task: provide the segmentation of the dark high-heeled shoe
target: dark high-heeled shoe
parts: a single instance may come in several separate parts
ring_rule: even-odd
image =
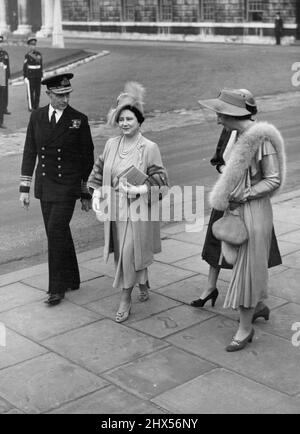
[[[208,296],[203,299],[200,298],[192,301],[191,304],[191,306],[196,307],[203,307],[207,301],[211,300],[212,307],[214,307],[216,301],[219,294],[218,290],[216,287]]]
[[[264,308],[259,311],[258,311],[253,314],[252,323],[258,318],[261,317],[265,319],[267,322],[269,319],[270,314],[270,310],[267,305]]]
[[[226,351],[229,352],[233,352],[238,351],[244,349],[247,344],[252,342],[254,334],[254,330],[253,327],[250,333],[246,338],[242,340],[238,340],[234,338],[233,339],[230,344],[226,347]]]

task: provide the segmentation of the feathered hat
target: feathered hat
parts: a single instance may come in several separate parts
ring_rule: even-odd
[[[142,123],[144,119],[144,110],[143,108],[144,104],[143,97],[144,99],[145,89],[140,83],[131,81],[126,83],[123,92],[118,96],[117,100],[117,104],[115,108],[111,108],[107,116],[107,123],[111,126],[117,126],[118,122],[119,116],[122,110],[126,108],[131,109],[135,114],[140,115],[138,118],[139,122]]]

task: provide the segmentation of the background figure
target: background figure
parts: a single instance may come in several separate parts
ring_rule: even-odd
[[[24,207],[28,208],[30,186],[37,156],[38,162],[35,174],[35,195],[40,201],[48,243],[49,285],[48,289],[49,297],[46,302],[50,305],[58,304],[64,297],[65,291],[78,289],[80,285],[80,277],[74,245],[69,225],[74,211],[76,200],[81,198],[82,210],[88,211],[91,206],[91,196],[88,191],[86,183],[93,166],[94,159],[93,152],[94,148],[87,116],[69,106],[70,93],[72,90],[70,80],[74,74],[62,74],[44,80],[43,84],[47,85],[47,93],[51,104],[32,112],[27,130],[21,170],[20,199]]]
[[[282,20],[280,12],[277,12],[275,17],[274,26],[275,35],[276,41],[276,45],[280,45],[281,43],[281,38],[283,35],[283,20]]]
[[[244,222],[248,235],[248,240],[236,248],[222,241],[226,248],[235,251],[236,258],[233,262],[233,270],[224,304],[225,308],[239,309],[240,319],[239,327],[232,341],[225,349],[230,352],[241,350],[252,340],[254,333],[252,325],[255,308],[262,309],[268,292],[268,263],[272,239],[273,223],[273,216],[270,198],[279,187],[283,185],[285,176],[285,159],[284,142],[278,130],[272,125],[265,122],[254,122],[253,116],[256,112],[256,103],[251,93],[244,89],[222,90],[218,98],[204,101],[199,101],[200,105],[216,112],[219,123],[228,130],[237,132],[237,137],[232,147],[228,161],[210,195],[210,204],[215,210],[237,213]],[[222,254],[226,255],[226,251],[222,249]]]
[[[41,84],[41,80],[43,75],[43,67],[42,56],[40,52],[35,49],[37,42],[37,38],[31,37],[27,40],[28,48],[28,52],[25,57],[23,68],[23,77],[28,80],[29,84],[29,89],[30,95],[27,95],[28,99],[29,106],[29,110],[36,109],[39,107],[40,95]]]
[[[108,216],[104,221],[104,229],[105,243],[103,257],[107,261],[110,252],[114,252],[115,265],[116,271],[113,287],[122,289],[120,305],[115,318],[116,322],[123,322],[129,317],[131,306],[131,294],[135,285],[139,285],[140,292],[139,300],[143,302],[149,298],[148,287],[149,289],[148,268],[153,263],[153,254],[161,251],[160,228],[160,221],[151,221],[150,217],[153,188],[162,186],[165,190],[168,184],[167,173],[163,166],[159,149],[157,145],[143,136],[140,131],[140,127],[144,120],[143,107],[143,100],[144,88],[138,83],[130,82],[125,85],[124,92],[119,95],[116,108],[111,110],[108,116],[108,121],[111,126],[119,126],[121,135],[108,140],[105,146],[103,154],[98,157],[87,184],[94,190],[93,199],[93,210],[99,209],[99,200],[108,190],[110,206]],[[141,171],[141,181],[136,185],[132,185],[124,178],[119,176],[132,165]],[[136,205],[145,211],[146,219],[135,219]],[[156,199],[156,206],[159,199],[158,193]]]
[[[8,110],[8,90],[10,75],[10,70],[9,57],[8,53],[4,50],[3,51],[2,44],[4,39],[2,35],[0,35],[0,63],[4,64],[5,74],[5,82],[4,97],[3,95],[4,101],[3,100],[4,110],[4,114],[8,115],[11,114]]]

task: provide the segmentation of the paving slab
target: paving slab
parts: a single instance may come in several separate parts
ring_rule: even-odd
[[[94,259],[82,262],[81,267],[85,268],[91,271],[93,271],[102,275],[113,277],[115,276],[115,267],[112,258],[109,259],[108,263],[104,263],[103,257],[99,257]]]
[[[290,212],[287,212],[287,208],[286,206],[282,206],[282,204],[275,204],[277,205],[273,205],[273,207],[274,217],[276,221],[280,221],[285,222],[289,224],[295,224],[295,225],[299,224],[300,218],[300,208],[296,207],[292,208],[288,207],[289,211]]]
[[[282,261],[284,266],[290,266],[287,261],[287,256],[285,256],[300,250],[300,244],[297,244],[292,242],[288,242],[278,238],[278,245],[282,258],[283,256]]]
[[[288,267],[293,268],[300,270],[300,249],[297,249],[299,250],[293,253],[287,254],[288,255],[284,257],[283,264]],[[292,244],[291,242],[290,244]]]
[[[35,343],[28,339],[23,337],[6,327],[6,346],[0,346],[0,369],[8,367],[43,354],[47,352],[47,349]]]
[[[154,404],[136,397],[112,385],[111,385],[68,404],[64,405],[57,409],[48,413],[53,414],[117,414],[165,414],[164,411]]]
[[[195,414],[253,414],[300,413],[300,401],[294,398],[291,398],[282,393],[278,392],[246,378],[222,368],[201,375],[194,379],[170,390],[152,399],[153,402],[167,409],[172,413]]]
[[[43,263],[35,266],[15,271],[6,274],[0,275],[0,287],[16,282],[23,280],[28,277],[47,272],[48,268],[47,264]]]
[[[295,243],[299,245],[300,245],[300,230],[293,230],[292,232],[286,233],[279,236],[278,239],[281,240],[288,242]]]
[[[80,305],[84,305],[101,299],[105,297],[111,296],[113,294],[119,293],[119,290],[112,287],[113,279],[109,277],[104,276],[99,278],[98,278],[84,282],[81,285],[80,290],[72,291],[68,291],[66,294],[66,299],[76,304]]]
[[[299,230],[300,226],[299,224],[289,223],[287,223],[287,222],[274,219],[273,223],[274,225],[275,233],[277,237],[283,235],[281,234],[286,234],[291,232]]]
[[[108,384],[104,380],[55,354],[51,353],[24,362],[17,365],[0,371],[0,388],[2,397],[7,400],[19,409],[27,413],[41,413],[60,406],[64,403],[70,401],[99,389]]]
[[[200,254],[193,256],[180,261],[175,262],[171,265],[178,267],[188,270],[189,270],[208,276],[209,272],[209,264],[205,261],[202,259],[201,254]],[[220,280],[224,280],[228,282],[230,281],[232,272],[230,269],[224,269],[224,268],[220,270],[219,279]],[[205,287],[206,285],[207,287],[207,281],[206,283]]]
[[[206,320],[214,315],[214,314],[202,309],[196,309],[192,307],[183,305],[169,309],[163,312],[151,316],[143,320],[131,323],[130,326],[135,329],[146,333],[158,338],[163,338],[171,334],[175,333],[192,325]]]
[[[191,352],[204,359],[212,362],[279,391],[292,395],[299,393],[300,389],[300,377],[299,348],[295,348],[290,341],[261,331],[258,326],[255,326],[255,333],[253,341],[242,351],[231,353],[225,352],[225,347],[229,343],[237,328],[236,322],[229,319],[218,316],[183,331],[165,338],[166,341],[178,347]]]
[[[300,275],[300,269],[293,269],[291,268],[277,275],[271,276],[269,280],[269,292],[273,295],[287,300],[287,301],[296,303],[300,304],[300,293],[299,289]]]
[[[183,270],[168,264],[164,264],[159,262],[154,261],[152,265],[148,268],[149,276],[149,280],[151,289],[157,289],[177,281],[182,280],[195,274],[193,271]]]
[[[23,306],[27,304],[35,301],[44,299],[44,294],[40,291],[22,283],[18,282],[11,284],[0,288],[0,312],[4,312],[19,306]]]
[[[127,390],[143,398],[149,399],[191,379],[215,368],[215,365],[185,352],[179,349],[172,347],[157,351],[153,354],[140,358],[132,362],[106,373],[103,377],[124,389]]]
[[[63,334],[54,338],[44,341],[43,344],[54,351],[84,367],[98,374],[157,350],[168,345],[166,343],[120,324],[115,323],[107,318],[98,322]]]
[[[43,301],[16,308],[4,313],[0,313],[0,321],[12,329],[26,337],[31,338],[36,341],[41,341],[55,335],[84,325],[102,319],[101,315],[64,300],[61,304],[53,307],[46,305]]]
[[[48,291],[48,272],[29,277],[21,281],[24,283],[30,286],[40,289],[44,291]],[[92,271],[86,269],[82,267],[79,267],[81,280],[81,287],[83,282],[99,277],[102,273],[96,273]]]
[[[131,313],[128,320],[127,319],[126,324],[146,318],[154,314],[167,310],[180,304],[179,302],[170,299],[159,294],[154,293],[153,291],[149,291],[150,297],[146,302],[141,302],[137,299],[139,292],[139,288],[134,288],[132,295],[132,302]],[[98,313],[103,316],[108,317],[114,320],[119,306],[120,300],[120,293],[85,305],[85,307],[93,311]]]
[[[164,234],[171,234],[171,235],[180,233],[185,232],[186,224],[184,223],[176,223],[178,224],[168,225],[167,225],[161,229],[161,233]]]
[[[0,414],[6,413],[13,409],[13,406],[8,402],[0,397]]]
[[[198,245],[199,246],[203,246],[206,234],[207,228],[206,226],[204,229],[199,232],[183,232],[176,234],[170,234],[169,237],[171,239],[177,240],[189,243]]]
[[[286,339],[291,340],[293,334],[292,325],[298,322],[300,326],[300,304],[288,303],[283,306],[273,310],[270,316],[270,320],[264,324],[263,331],[282,337]],[[300,356],[300,349],[299,351],[299,358]]]
[[[163,242],[162,252],[156,255],[155,256],[155,260],[165,263],[172,263],[191,256],[195,255],[199,253],[199,246],[171,239],[168,239]]]

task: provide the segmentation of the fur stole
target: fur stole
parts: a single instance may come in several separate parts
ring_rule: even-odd
[[[239,183],[247,168],[249,168],[252,159],[258,150],[259,146],[263,144],[266,139],[270,140],[276,151],[279,162],[279,167],[281,183],[277,193],[284,183],[286,171],[286,161],[283,138],[275,126],[267,122],[256,122],[241,135],[233,147],[230,155],[223,172],[214,186],[209,197],[210,205],[217,210],[226,210],[229,204],[229,197],[232,192]]]

